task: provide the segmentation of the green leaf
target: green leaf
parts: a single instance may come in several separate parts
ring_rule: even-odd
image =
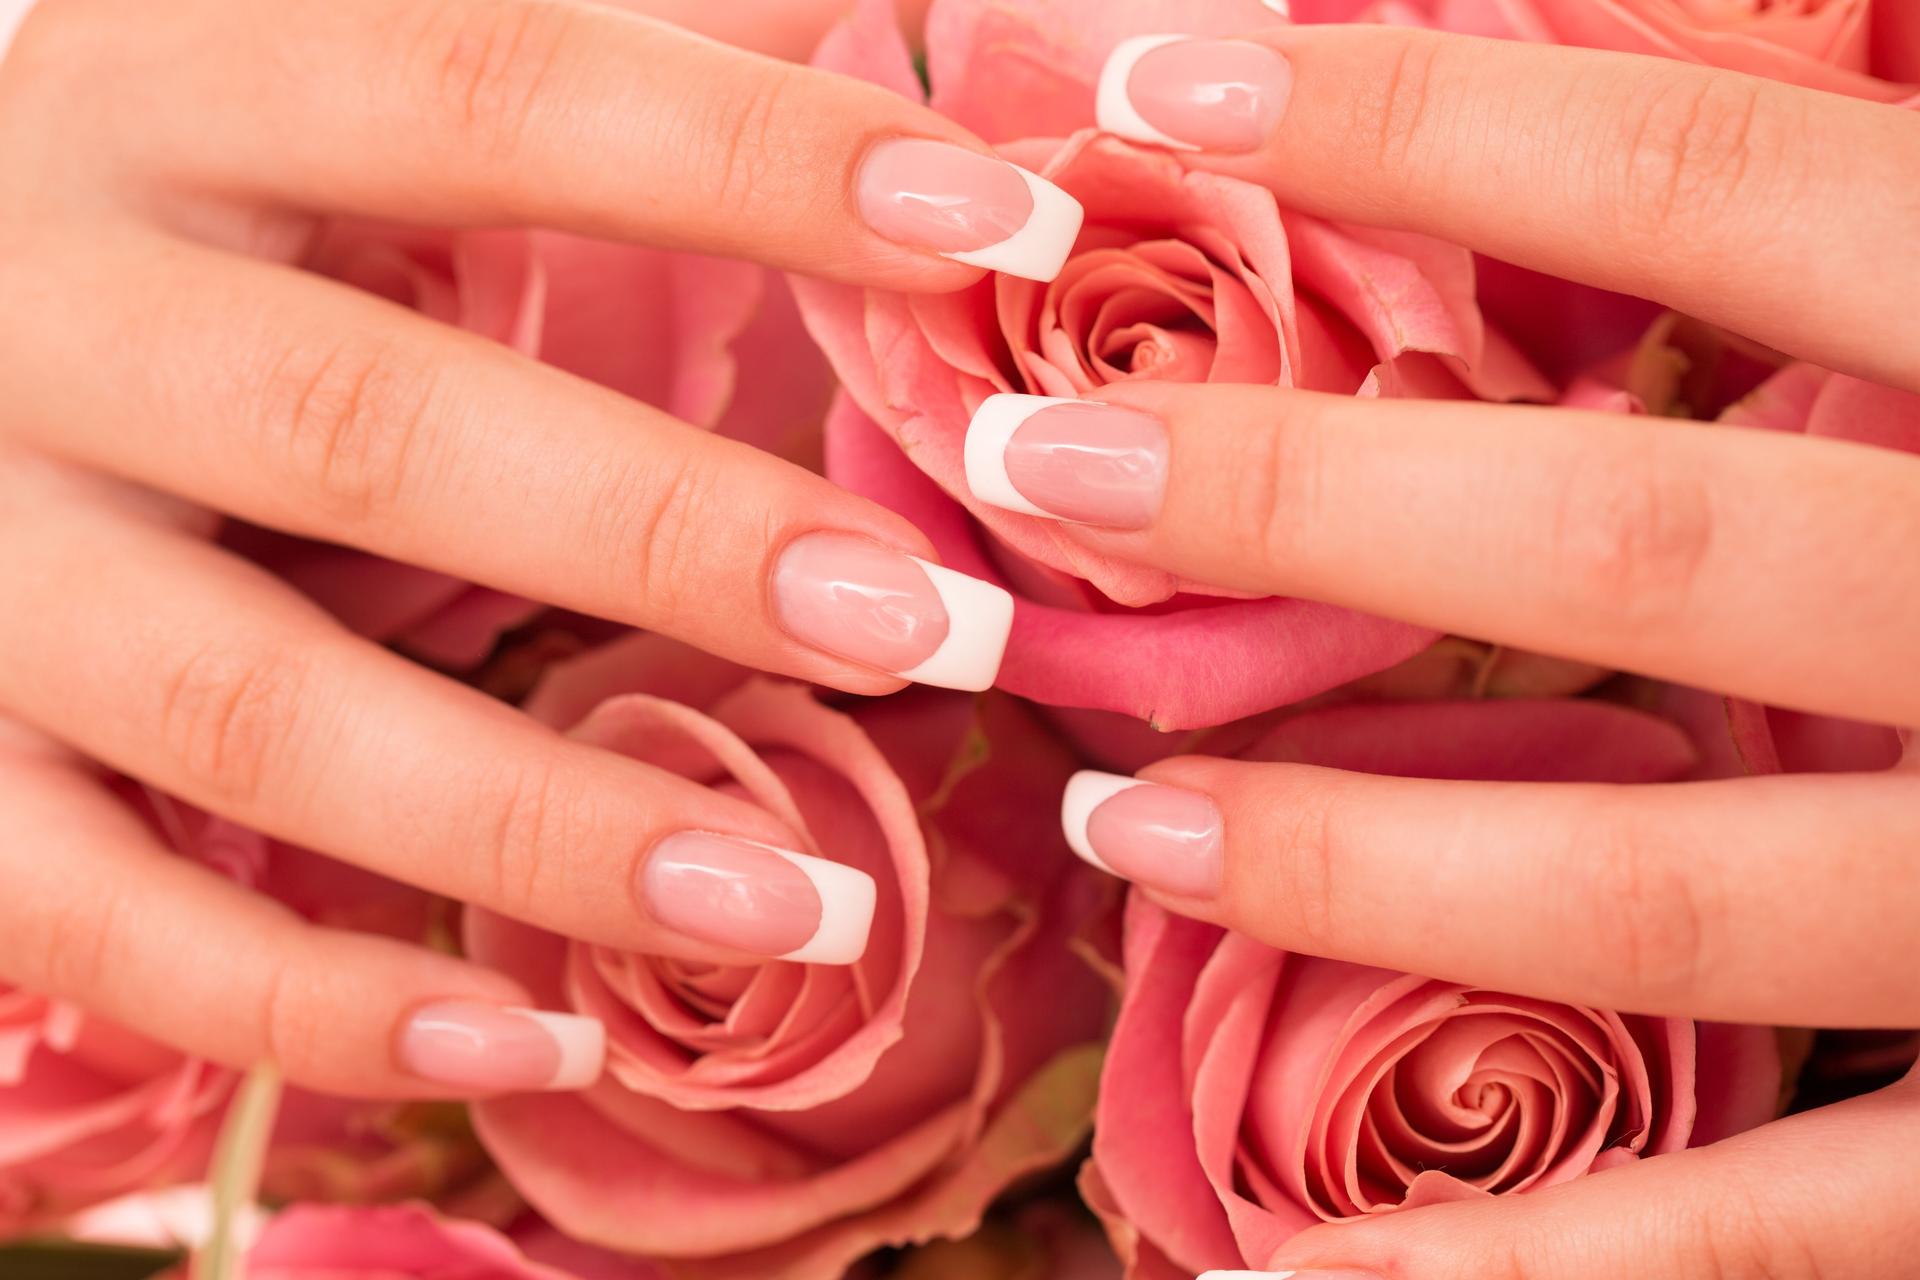
[[[0,1275],[9,1280],[147,1280],[180,1263],[184,1256],[177,1252],[61,1242],[42,1242],[0,1246]]]

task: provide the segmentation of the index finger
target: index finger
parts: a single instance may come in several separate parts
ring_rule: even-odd
[[[958,288],[977,279],[981,268],[1046,280],[1056,274],[1080,228],[1080,206],[1052,184],[995,156],[979,139],[917,103],[881,87],[733,48],[640,16],[564,0],[307,0],[265,7],[242,0],[196,0],[155,13],[135,40],[117,6],[89,6],[29,26],[16,53],[34,80],[65,88],[60,105],[92,96],[73,77],[127,83],[144,108],[86,117],[111,137],[124,161],[201,192],[248,194],[306,209],[448,225],[530,224],[752,260],[810,274],[918,290]]]
[[[1101,127],[1138,141],[1171,146],[1190,164],[1268,185],[1291,207],[1337,219],[1425,232],[1539,271],[1658,301],[1820,363],[1880,380],[1920,387],[1920,339],[1904,321],[1920,279],[1920,258],[1909,251],[1913,202],[1888,196],[1911,191],[1920,168],[1920,115],[1891,107],[1665,59],[1359,25],[1277,29],[1230,42],[1147,36],[1117,47],[1102,76]]]

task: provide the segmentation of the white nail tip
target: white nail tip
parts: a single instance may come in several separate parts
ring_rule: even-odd
[[[539,1024],[554,1041],[560,1051],[560,1060],[554,1076],[545,1088],[553,1091],[573,1091],[585,1088],[598,1080],[604,1067],[606,1038],[604,1024],[595,1018],[517,1007],[509,1011]]]
[[[1059,518],[1028,501],[1013,485],[1005,467],[1005,453],[1014,434],[1029,419],[1047,407],[1075,403],[1072,399],[1015,394],[994,394],[981,403],[969,423],[964,444],[965,475],[970,492],[981,501],[1003,509],[1050,519]]]
[[[1088,824],[1095,809],[1112,797],[1124,791],[1146,784],[1135,778],[1090,770],[1082,770],[1071,777],[1063,795],[1061,817],[1063,831],[1068,844],[1079,857],[1108,874],[1115,874],[1093,849],[1087,835]]]
[[[1096,117],[1099,128],[1105,132],[1134,141],[1185,151],[1196,151],[1200,148],[1166,135],[1146,121],[1137,111],[1129,94],[1130,79],[1139,61],[1153,50],[1189,39],[1186,35],[1141,35],[1121,42],[1110,54],[1100,74],[1096,98]]]
[[[1285,18],[1291,19],[1290,0],[1261,0],[1263,6]],[[1292,1272],[1277,1274],[1281,1277],[1290,1276]]]
[[[991,689],[999,670],[1013,622],[1014,604],[1010,594],[995,585],[913,557],[925,572],[941,600],[949,621],[948,634],[936,652],[914,667],[894,674],[917,683],[973,692]]]
[[[975,250],[946,252],[943,256],[970,265],[1044,283],[1057,277],[1073,249],[1085,216],[1081,204],[1056,185],[1019,166],[1011,166],[1022,176],[1032,197],[1032,210],[1025,224],[1007,239]]]
[[[824,965],[849,965],[860,959],[865,952],[876,908],[877,888],[873,878],[858,870],[829,860],[766,846],[801,871],[812,884],[820,902],[820,922],[813,937],[801,947],[778,958],[788,961]]]

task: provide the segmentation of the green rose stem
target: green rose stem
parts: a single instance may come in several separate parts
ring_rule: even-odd
[[[253,1068],[242,1081],[222,1127],[209,1179],[212,1195],[213,1221],[206,1243],[198,1253],[192,1270],[193,1280],[241,1280],[244,1257],[248,1244],[243,1227],[258,1191],[265,1155],[279,1106],[283,1081],[277,1067],[263,1063]]]

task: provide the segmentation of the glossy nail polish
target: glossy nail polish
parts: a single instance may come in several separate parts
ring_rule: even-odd
[[[1268,47],[1248,41],[1201,39],[1178,35],[1149,35],[1126,40],[1114,49],[1103,68],[1097,91],[1097,119],[1102,130],[1136,141],[1183,150],[1244,153],[1261,147],[1277,128],[1292,92],[1292,69],[1283,57]]]
[[[996,586],[904,554],[857,535],[822,532],[797,538],[782,551],[772,575],[775,612],[782,627],[798,640],[844,658],[920,683],[975,692],[992,687],[1013,621],[1012,596]]]
[[[437,1083],[486,1093],[579,1090],[593,1083],[601,1074],[605,1052],[605,1028],[598,1019],[515,1007],[448,1001],[425,1006],[414,1011],[400,1029],[396,1053],[402,1065],[415,1075]]]
[[[655,921],[691,938],[768,958],[827,965],[850,965],[864,953],[876,905],[876,886],[871,877],[852,867],[742,838],[703,832],[682,832],[666,837],[656,845],[640,869],[638,892],[645,910]]]
[[[1169,448],[1167,430],[1155,416],[1124,407],[1040,396],[997,394],[984,401],[971,419],[965,442],[965,467],[969,489],[981,500],[1009,510],[1119,530],[1136,530],[1150,525],[1158,513],[1166,484]]]
[[[1199,793],[1096,771],[1081,771],[1070,780],[1062,804],[1062,824],[1068,843],[1081,858],[1105,871],[1157,891],[1192,898],[1212,898],[1220,891],[1223,866],[1222,817],[1211,799]]]
[[[893,139],[874,145],[863,161],[856,179],[856,201],[862,217],[876,233],[897,243],[927,249],[954,260],[1024,278],[1048,282],[1058,275],[1076,240],[1085,214],[1078,202],[1055,185],[1016,165],[952,144],[923,139]]]

